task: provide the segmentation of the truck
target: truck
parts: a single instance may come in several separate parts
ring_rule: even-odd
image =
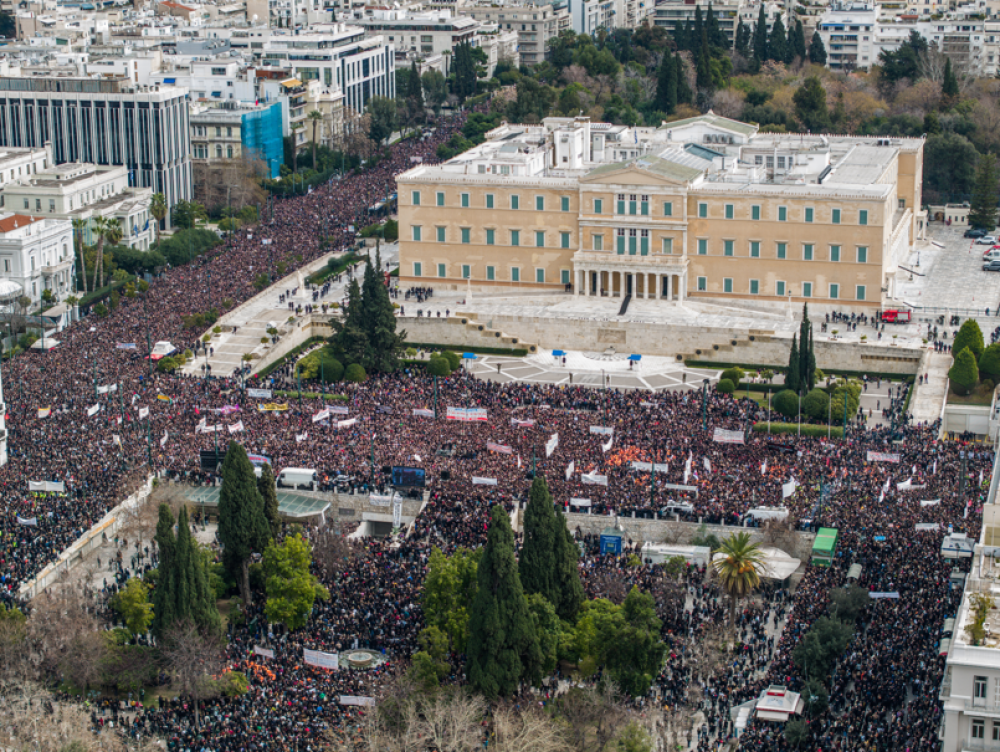
[[[889,309],[883,311],[881,315],[881,321],[885,323],[909,323],[911,320],[911,316],[912,312],[908,310]]]
[[[827,567],[831,566],[836,550],[839,534],[838,529],[832,528],[820,528],[816,535],[812,551],[812,565],[817,566]]]
[[[302,468],[285,468],[277,475],[276,484],[279,488],[283,487],[297,489],[314,490],[318,482],[318,472],[314,469]]]

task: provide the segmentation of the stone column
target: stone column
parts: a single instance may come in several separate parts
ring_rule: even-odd
[[[684,273],[678,276],[678,285],[677,302],[682,304],[685,299],[686,292],[687,270]]]
[[[654,275],[646,272],[644,283],[644,298],[649,300],[650,296],[650,287],[653,281]]]
[[[673,274],[665,274],[665,278],[667,285],[666,293],[665,298],[668,301],[672,301]]]

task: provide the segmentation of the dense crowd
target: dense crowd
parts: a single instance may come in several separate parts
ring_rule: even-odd
[[[128,734],[162,734],[172,749],[246,750],[307,748],[321,737],[350,740],[357,731],[359,708],[338,705],[339,695],[367,696],[414,651],[422,620],[419,595],[430,551],[483,544],[491,506],[522,504],[533,472],[545,473],[557,504],[589,514],[683,519],[738,525],[755,521],[754,508],[785,506],[794,525],[839,527],[842,541],[832,568],[809,568],[793,597],[776,588],[740,608],[740,656],[710,676],[703,675],[689,652],[700,634],[726,620],[726,603],[702,569],[685,572],[683,599],[661,615],[671,656],[654,685],[654,700],[670,707],[693,702],[707,717],[697,739],[702,750],[733,732],[729,710],[771,683],[802,687],[790,653],[810,624],[827,611],[829,590],[843,584],[850,564],[862,564],[860,586],[902,594],[868,609],[835,678],[833,709],[812,726],[824,749],[898,750],[934,747],[940,706],[933,690],[942,677],[936,629],[959,598],[937,549],[949,527],[978,535],[981,499],[993,462],[992,450],[936,441],[938,425],[855,430],[843,441],[761,435],[748,431],[767,411],[750,401],[692,391],[652,393],[479,381],[460,372],[438,383],[409,370],[338,388],[349,413],[313,423],[318,401],[289,398],[286,410],[259,411],[260,403],[286,400],[247,398],[244,387],[270,388],[271,378],[180,378],[149,371],[144,342],[168,339],[183,349],[202,333],[183,329],[182,318],[228,300],[235,306],[257,293],[252,281],[284,259],[292,269],[321,255],[320,231],[346,249],[366,208],[391,191],[395,174],[432,155],[461,122],[442,123],[431,140],[404,142],[372,168],[275,205],[272,219],[236,233],[221,253],[169,271],[104,318],[90,316],[60,334],[60,344],[47,352],[31,351],[3,365],[11,459],[0,471],[4,503],[0,516],[0,571],[4,601],[14,601],[20,586],[143,481],[151,471],[195,485],[212,479],[199,465],[199,450],[212,448],[216,438],[235,439],[276,467],[316,468],[325,484],[344,474],[360,494],[385,487],[384,467],[409,464],[427,470],[428,504],[400,546],[373,540],[355,543],[347,569],[327,582],[332,598],[318,605],[307,626],[290,634],[269,633],[259,603],[230,627],[228,659],[250,677],[250,691],[242,698],[208,702],[198,730],[190,706],[179,701],[148,709],[126,724]],[[588,594],[601,595],[609,577],[646,587],[661,575],[655,565],[632,566],[590,548],[580,564]],[[363,645],[384,655],[384,664],[369,670],[330,672],[303,664],[302,648],[337,651]],[[786,750],[779,728],[758,722],[742,737],[745,750]],[[154,560],[130,552],[109,592]],[[468,423],[444,419],[448,407],[483,409],[487,419]],[[64,481],[67,494],[31,495],[27,481]],[[744,444],[713,441],[714,428],[746,432]],[[197,431],[199,423],[224,426],[220,436]],[[901,412],[905,395],[897,392],[886,409]],[[275,651],[273,660],[254,654],[256,644]],[[428,288],[408,291],[419,302],[432,295]]]

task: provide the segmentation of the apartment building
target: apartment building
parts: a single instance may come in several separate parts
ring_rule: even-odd
[[[10,212],[0,213],[0,278],[7,279],[19,284],[24,294],[37,303],[46,289],[51,290],[56,300],[62,300],[73,292],[73,276],[74,262],[72,223],[66,219],[47,218]]]
[[[764,307],[806,301],[820,310],[873,310],[881,306],[883,291],[892,296],[898,267],[924,228],[921,194],[923,140],[760,134],[755,126],[709,114],[652,128],[636,128],[591,122],[586,118],[548,118],[540,125],[501,125],[480,145],[441,165],[420,165],[398,176],[401,282],[439,286],[515,287],[573,291],[574,295],[624,298],[629,295],[669,301],[695,297],[733,303],[742,299]]]
[[[0,147],[41,147],[51,144],[53,162],[57,164],[78,162],[107,166],[126,166],[130,186],[146,187],[163,194],[169,206],[191,198],[190,131],[186,90],[172,86],[135,87],[124,79],[26,78],[0,78]]]
[[[456,45],[466,43],[475,46],[480,23],[473,18],[453,15],[449,8],[429,13],[417,13],[402,9],[374,8],[371,16],[353,22],[364,29],[366,37],[381,37],[393,45],[397,57],[425,58],[452,52]]]
[[[199,172],[214,162],[226,160],[237,160],[244,156],[259,161],[268,178],[278,178],[283,160],[283,129],[282,106],[279,101],[265,103],[248,103],[227,102],[217,106],[202,104],[192,104],[190,115],[193,171],[195,176],[195,193],[198,200],[205,201],[199,194],[200,185]]]
[[[49,167],[7,186],[0,195],[0,209],[17,212],[37,217],[88,221],[85,239],[87,243],[97,242],[89,220],[98,217],[119,219],[123,233],[120,243],[146,251],[155,239],[155,229],[149,209],[153,189],[129,186],[128,168],[121,166],[100,166],[92,164],[66,163]]]
[[[531,66],[541,62],[545,59],[548,41],[563,31],[572,28],[572,21],[568,7],[560,2],[541,2],[537,4],[526,3],[515,5],[471,5],[462,9],[463,14],[483,23],[496,25],[499,30],[514,31],[518,33],[518,50],[522,64]]]
[[[767,27],[769,31],[776,18],[785,18],[784,4],[759,0],[723,0],[710,2],[701,0],[694,2],[687,0],[660,0],[656,3],[653,23],[671,31],[679,25],[683,26],[695,19],[696,9],[700,8],[703,19],[707,16],[708,6],[711,5],[720,28],[726,35],[731,45],[735,43],[736,32],[740,19],[752,30],[759,19],[760,6],[764,4]]]

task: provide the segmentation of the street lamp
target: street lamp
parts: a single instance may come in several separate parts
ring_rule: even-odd
[[[703,379],[702,400],[702,408],[703,430],[707,430],[707,391],[709,383],[709,379]]]

